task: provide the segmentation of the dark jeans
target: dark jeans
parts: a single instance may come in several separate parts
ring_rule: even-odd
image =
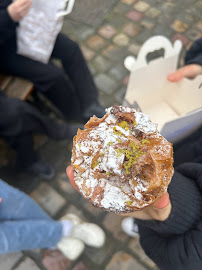
[[[46,97],[50,99],[53,103],[66,117],[75,119],[75,115],[78,115],[89,106],[92,102],[97,101],[97,91],[91,75],[81,51],[77,43],[71,40],[66,36],[60,33],[57,38],[51,58],[59,59],[62,63],[63,69],[58,67],[50,61],[47,65],[40,62],[32,60],[26,57],[16,54],[16,44],[15,40],[0,48],[0,71],[2,72],[11,74],[25,78],[33,82],[36,90],[42,92]]]

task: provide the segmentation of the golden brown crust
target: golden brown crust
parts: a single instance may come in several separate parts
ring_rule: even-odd
[[[156,125],[151,123],[147,116],[132,109],[119,106],[108,109],[106,115],[100,119],[94,116],[90,120],[85,126],[85,130],[79,130],[73,141],[72,160],[72,165],[74,169],[75,182],[84,196],[86,198],[95,205],[109,211],[120,213],[130,212],[136,210],[141,209],[151,204],[165,193],[172,177],[173,173],[173,150],[171,144],[157,132]]]

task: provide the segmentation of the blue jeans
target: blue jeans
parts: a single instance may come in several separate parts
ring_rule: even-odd
[[[60,222],[55,221],[44,212],[35,201],[25,194],[17,189],[10,186],[6,183],[0,179],[0,198],[2,198],[2,202],[0,204],[0,253],[6,253],[19,251],[38,248],[48,248],[55,247],[61,238],[62,234],[62,226]]]

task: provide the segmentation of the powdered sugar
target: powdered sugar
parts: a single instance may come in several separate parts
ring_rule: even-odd
[[[149,202],[143,200],[143,193],[147,190],[147,186],[137,175],[133,180],[127,181],[125,179],[125,172],[123,166],[125,158],[124,152],[118,152],[119,148],[119,143],[123,143],[128,141],[128,136],[131,135],[135,136],[136,130],[140,130],[146,134],[155,134],[156,138],[161,137],[161,136],[157,130],[157,125],[152,123],[146,115],[131,108],[119,106],[118,108],[121,112],[126,113],[134,114],[135,118],[135,129],[127,129],[121,126],[116,123],[117,117],[111,112],[112,108],[106,109],[107,115],[104,122],[100,122],[100,124],[90,129],[84,140],[78,141],[75,145],[75,155],[72,159],[72,164],[75,170],[75,181],[84,196],[89,199],[94,198],[94,204],[110,210],[114,212],[123,212],[131,209],[132,206],[139,208],[143,207],[149,204]],[[154,149],[161,154],[165,152],[164,145]],[[97,186],[104,189],[101,194],[94,193]],[[104,176],[100,179],[96,179],[97,171]],[[90,193],[86,193],[83,189],[84,182],[87,189]],[[85,170],[82,172],[77,169],[76,165]]]
[[[118,187],[112,186],[108,181],[107,184],[106,184],[103,198],[101,202],[102,207],[106,208],[104,209],[109,209],[116,212],[118,208],[119,211],[123,211],[125,207],[125,202],[130,200],[129,196],[128,196],[122,192],[121,191]]]

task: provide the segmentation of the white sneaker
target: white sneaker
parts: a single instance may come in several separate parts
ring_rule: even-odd
[[[128,235],[132,237],[138,237],[139,235],[138,230],[138,226],[135,222],[134,224],[134,218],[130,217],[123,219],[121,225],[123,231]]]
[[[60,220],[69,220],[72,222],[73,226],[72,231],[71,229],[70,237],[79,239],[83,241],[86,245],[98,248],[103,246],[105,242],[105,234],[103,230],[97,225],[92,223],[88,223],[83,221],[77,216],[73,214],[67,214]]]
[[[83,253],[85,246],[83,242],[81,240],[69,237],[63,237],[59,242],[57,245],[58,250],[59,250],[63,253],[65,257],[72,261],[75,260]]]

